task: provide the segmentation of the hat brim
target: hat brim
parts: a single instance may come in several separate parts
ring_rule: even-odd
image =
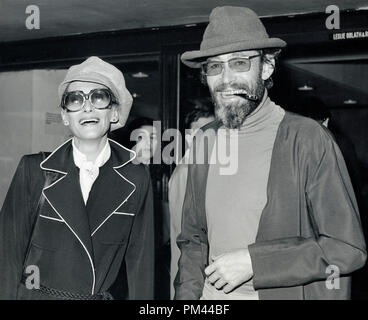
[[[276,48],[282,48],[286,46],[286,42],[279,38],[269,38],[265,39],[251,41],[241,41],[213,48],[203,49],[205,50],[187,51],[181,55],[181,61],[186,65],[192,68],[199,68],[204,61],[209,57],[233,52],[251,50],[267,49]]]

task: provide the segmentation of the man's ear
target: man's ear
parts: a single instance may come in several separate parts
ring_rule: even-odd
[[[275,67],[275,59],[273,56],[269,55],[267,56],[266,56],[264,61],[262,65],[262,80],[264,80],[264,81],[270,78],[272,75],[274,71]]]

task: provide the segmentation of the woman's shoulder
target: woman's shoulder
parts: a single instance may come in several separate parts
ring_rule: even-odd
[[[31,166],[37,166],[39,167],[41,162],[45,160],[50,154],[50,152],[38,152],[40,153],[27,154],[22,156],[20,160],[20,163],[23,163],[24,165]]]

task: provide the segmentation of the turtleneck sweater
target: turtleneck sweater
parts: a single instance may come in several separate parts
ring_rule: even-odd
[[[217,152],[217,145],[223,146],[226,142],[226,146],[233,145],[237,146],[237,152],[230,151],[230,160],[238,163],[236,174],[224,175],[221,171],[221,161],[216,161],[209,166],[206,194],[206,214],[208,229],[209,251],[209,265],[212,261],[212,257],[240,249],[246,248],[255,241],[260,217],[267,200],[267,185],[270,168],[272,152],[277,131],[285,113],[283,109],[271,101],[266,90],[263,98],[258,106],[245,120],[240,129],[236,130],[236,134],[230,134],[228,130],[222,127],[218,130],[217,139],[212,152]],[[221,299],[258,299],[258,293],[253,289],[252,279],[229,294],[225,294],[222,290],[218,290],[206,280],[202,298]],[[237,141],[230,143],[230,139],[236,139]],[[225,139],[222,143],[218,143],[220,139]],[[211,159],[216,159],[212,153]]]

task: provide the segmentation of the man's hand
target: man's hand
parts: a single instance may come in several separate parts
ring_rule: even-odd
[[[253,272],[250,255],[248,249],[240,249],[229,253],[223,254],[217,257],[213,257],[213,263],[208,266],[205,270],[205,274],[206,274],[210,283],[214,284],[217,289],[221,289],[221,287],[226,294],[230,292],[240,285],[250,280],[253,276]]]

